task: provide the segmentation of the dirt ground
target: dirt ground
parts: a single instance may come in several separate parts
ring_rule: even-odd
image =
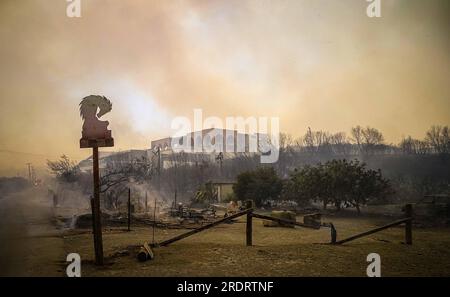
[[[20,192],[5,196],[0,198],[0,276],[58,276],[62,274],[62,266],[65,262],[64,242],[61,231],[56,228],[53,223],[54,219],[54,212],[44,190],[29,189]]]
[[[81,270],[82,276],[366,276],[366,258],[369,253],[378,253],[381,257],[382,276],[450,276],[450,228],[413,228],[413,246],[404,245],[404,228],[396,227],[338,246],[329,245],[330,235],[329,227],[316,230],[300,228],[285,228],[263,227],[262,220],[254,219],[253,230],[253,247],[247,247],[245,243],[245,217],[231,224],[223,224],[164,247],[154,249],[156,259],[142,263],[136,260],[136,251],[143,242],[152,242],[152,228],[148,226],[132,226],[132,231],[128,232],[123,228],[104,228],[103,235],[106,265],[99,267],[93,264],[93,239],[90,230],[66,230],[57,228],[54,221],[55,214],[50,201],[46,200],[44,191],[33,190],[19,193],[0,199],[0,276],[65,276],[66,256],[70,253],[79,253],[82,260]],[[338,232],[338,240],[383,224],[389,219],[363,216],[339,217],[323,217],[324,222],[333,222]],[[157,242],[188,231],[184,229],[164,229],[156,228],[155,237]]]
[[[88,233],[68,235],[64,236],[64,246],[66,253],[78,252],[84,260],[81,273],[85,276],[366,276],[367,263],[366,258],[369,253],[378,253],[381,257],[382,276],[450,276],[450,229],[413,229],[414,243],[410,246],[403,244],[404,236],[404,227],[392,228],[340,246],[333,246],[326,244],[330,239],[329,229],[314,230],[299,228],[285,228],[263,227],[262,221],[254,219],[253,246],[248,248],[245,244],[245,218],[231,224],[224,224],[169,245],[154,249],[156,259],[142,263],[137,261],[135,255],[137,248],[133,247],[152,240],[152,227],[134,227],[130,233],[119,229],[110,229],[104,233],[104,245],[105,253],[108,257],[108,264],[101,268],[93,266],[92,235]],[[371,218],[333,218],[323,219],[334,223],[338,231],[338,239],[381,225],[384,221]],[[156,242],[187,231],[156,229],[155,234]]]

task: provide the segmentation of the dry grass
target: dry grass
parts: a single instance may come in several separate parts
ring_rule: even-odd
[[[263,227],[262,221],[254,219],[253,247],[245,247],[245,218],[233,224],[224,224],[182,240],[169,246],[155,249],[155,260],[140,263],[136,260],[133,246],[137,246],[146,241],[151,241],[152,232],[150,227],[136,227],[130,232],[113,229],[103,233],[105,255],[109,256],[107,265],[100,268],[92,264],[93,256],[92,234],[88,233],[73,235],[66,235],[64,239],[64,248],[67,253],[78,252],[84,260],[82,270],[83,276],[364,276],[367,267],[366,256],[373,252],[381,255],[382,276],[450,276],[450,229],[413,229],[413,246],[402,244],[404,237],[403,227],[393,228],[338,246],[326,245],[330,239],[329,228],[324,228],[318,231],[299,228],[273,228]],[[378,226],[386,221],[369,218],[334,218],[324,218],[324,221],[333,221],[338,231],[338,239]],[[186,230],[170,230],[156,229],[156,242],[181,233]],[[130,255],[110,257],[121,250],[130,250]]]

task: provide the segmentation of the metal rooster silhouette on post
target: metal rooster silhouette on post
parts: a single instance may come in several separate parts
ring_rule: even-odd
[[[84,121],[82,129],[82,137],[80,140],[80,148],[99,147],[110,147],[114,146],[114,140],[111,135],[111,130],[107,129],[109,122],[99,120],[100,117],[112,110],[112,102],[105,97],[97,95],[91,95],[82,99],[80,106],[80,115]]]

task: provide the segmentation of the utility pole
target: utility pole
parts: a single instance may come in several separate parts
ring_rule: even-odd
[[[216,160],[219,164],[219,173],[222,178],[222,169],[223,159],[224,157],[222,152],[219,152],[219,153],[216,158]]]
[[[32,180],[31,165],[32,165],[31,163],[26,163],[26,164],[28,167],[28,176],[30,183]]]
[[[159,146],[157,150],[158,158],[158,175],[160,175],[161,171],[161,149]]]
[[[34,167],[32,165],[31,167],[31,180],[33,184],[34,184],[36,180],[36,176]]]
[[[158,188],[158,192],[160,190],[161,184],[161,149],[159,146],[157,150],[158,160],[158,186],[157,184]]]
[[[147,190],[145,193],[145,211],[147,214],[148,210],[148,203],[147,194]]]
[[[159,192],[160,188],[160,183],[161,165],[161,149],[159,145],[156,149],[156,151],[152,150],[153,154],[156,155],[157,159],[157,171],[156,169],[157,177],[157,189]]]

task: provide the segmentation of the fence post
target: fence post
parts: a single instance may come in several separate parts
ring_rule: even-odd
[[[247,214],[246,223],[246,245],[248,246],[252,246],[252,216],[253,208],[252,210],[253,205],[253,201],[251,200],[247,200],[246,203]]]
[[[331,240],[331,244],[335,244],[337,240],[337,231],[332,223],[330,223]]]
[[[128,204],[127,202],[128,210],[128,219],[127,223],[128,227],[127,231],[130,231],[131,219],[131,190],[129,187],[128,192]]]
[[[412,219],[413,215],[412,204],[406,204],[405,207],[405,216],[408,218],[412,218],[406,222],[405,223],[405,243],[409,245],[412,245]]]

